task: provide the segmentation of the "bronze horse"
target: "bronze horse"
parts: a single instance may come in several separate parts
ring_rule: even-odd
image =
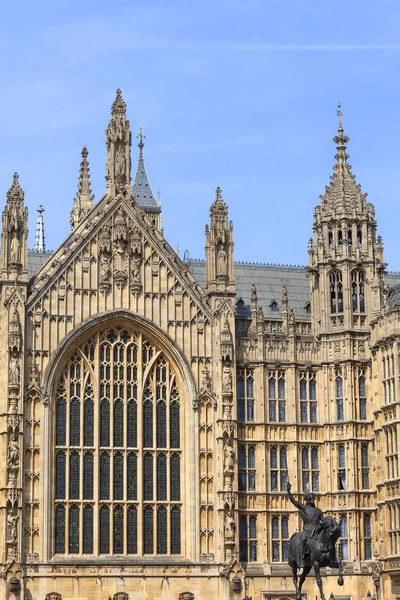
[[[340,536],[340,526],[333,517],[327,516],[321,522],[317,536],[308,538],[308,543],[307,550],[304,562],[304,567],[299,578],[297,558],[300,554],[299,547],[302,544],[299,533],[293,534],[289,541],[288,558],[288,563],[292,570],[293,574],[293,579],[296,590],[296,600],[301,600],[301,591],[303,583],[313,567],[316,579],[320,592],[321,600],[326,600],[323,590],[320,568],[323,567],[339,568],[338,585],[343,586],[343,572],[342,561],[336,557],[336,550],[335,546]]]

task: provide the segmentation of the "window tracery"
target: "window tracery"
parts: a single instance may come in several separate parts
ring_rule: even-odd
[[[180,394],[173,369],[162,353],[140,335],[115,327],[98,334],[75,351],[65,366],[58,383],[55,401],[55,469],[54,510],[55,553],[76,555],[181,554],[181,501]],[[95,523],[98,523],[98,536],[95,536]]]

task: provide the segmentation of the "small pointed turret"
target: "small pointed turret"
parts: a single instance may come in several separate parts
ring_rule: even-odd
[[[2,223],[2,277],[4,279],[11,275],[16,278],[22,276],[27,277],[27,245],[28,223],[28,212],[24,205],[24,193],[19,183],[19,176],[14,172],[12,185],[7,193],[7,201],[3,212]]]
[[[73,206],[70,218],[71,230],[75,229],[94,205],[94,195],[92,194],[90,180],[90,171],[87,158],[88,156],[88,151],[86,147],[83,147],[81,154],[82,158],[80,166],[80,170],[78,184],[78,190],[73,202]]]
[[[228,207],[222,198],[220,186],[216,190],[215,200],[210,208],[210,225],[206,227],[206,288],[208,292],[227,290],[234,291],[233,236],[233,224],[228,219]]]
[[[160,195],[157,200],[152,191],[146,170],[143,151],[145,135],[143,133],[142,125],[140,125],[139,133],[137,135],[139,152],[137,169],[134,182],[132,188],[132,193],[133,199],[138,205],[142,207],[150,219],[156,226],[161,231],[161,208]]]
[[[45,210],[40,202],[37,212],[38,213],[35,238],[34,251],[38,253],[45,253],[45,240],[44,225],[44,221],[43,214]]]
[[[106,173],[107,189],[112,197],[120,193],[129,192],[131,167],[131,159],[130,155],[131,137],[130,126],[129,122],[126,118],[126,104],[122,97],[121,90],[117,89],[115,101],[112,105],[110,122],[106,131],[107,156]]]

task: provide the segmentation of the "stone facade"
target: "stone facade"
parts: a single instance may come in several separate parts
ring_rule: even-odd
[[[309,266],[305,269],[238,265],[233,260],[233,227],[218,187],[206,231],[205,262],[182,262],[162,235],[160,204],[153,197],[144,166],[142,129],[139,135],[139,166],[131,189],[131,134],[124,101],[118,90],[107,131],[106,192],[96,205],[91,191],[86,147],[82,153],[79,184],[71,215],[71,233],[58,250],[39,261],[27,249],[27,217],[23,193],[16,173],[3,211],[0,328],[1,436],[0,489],[0,598],[20,597],[34,600],[101,599],[239,600],[243,598],[288,600],[296,596],[286,560],[288,537],[302,525],[285,492],[288,478],[299,500],[309,489],[316,493],[319,506],[342,523],[341,551],[345,564],[345,587],[338,589],[335,574],[324,573],[325,591],[343,599],[366,598],[368,590],[377,599],[400,598],[400,482],[398,458],[400,355],[400,281],[385,274],[382,239],[376,235],[375,213],[351,173],[345,148],[348,140],[339,121],[336,161],[331,181],[314,212],[314,238],[309,241]],[[312,599],[319,593],[311,577],[304,586],[305,598]]]

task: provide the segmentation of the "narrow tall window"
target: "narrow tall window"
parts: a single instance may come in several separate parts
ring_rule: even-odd
[[[361,456],[362,478],[362,489],[369,489],[370,485],[369,480],[369,466],[368,445],[366,444],[362,444],[361,449]]]
[[[249,421],[254,421],[255,417],[254,412],[254,370],[245,368],[239,370],[237,378],[237,393],[238,421],[242,422]]]
[[[303,371],[300,374],[300,421],[303,423],[317,423],[317,407],[316,384],[316,377],[315,373]]]
[[[256,471],[255,448],[254,446],[239,446],[238,466],[239,468],[239,491],[255,491],[256,487]]]
[[[239,544],[240,562],[257,562],[257,522],[255,516],[240,515],[239,520]]]
[[[372,543],[371,520],[371,515],[364,515],[364,560],[372,560]]]
[[[286,491],[286,487],[288,478],[287,463],[287,450],[285,446],[278,447],[274,446],[270,450],[270,475],[271,491]]]
[[[348,560],[349,556],[348,547],[348,530],[347,517],[342,514],[339,521],[341,538],[340,541],[340,555],[343,560]]]
[[[338,490],[346,490],[346,466],[345,449],[344,445],[339,445],[338,448]]]
[[[341,370],[337,370],[336,373],[335,383],[336,387],[336,396],[337,418],[338,421],[344,420],[344,410],[343,387],[343,383],[342,374]]]
[[[359,372],[358,382],[359,402],[359,416],[360,420],[367,420],[367,409],[366,386],[366,382],[365,373],[362,369]]]
[[[364,283],[365,277],[363,271],[354,270],[352,273],[352,282],[351,286],[352,300],[352,308],[354,312],[358,312],[365,313],[365,296]]]
[[[286,394],[285,371],[268,371],[268,386],[269,408],[269,422],[286,422]]]
[[[343,294],[342,273],[339,271],[334,271],[330,273],[330,286],[331,308],[331,313],[343,313]]]
[[[319,472],[318,449],[317,447],[303,447],[301,451],[302,477],[303,491],[306,493],[312,490],[315,492],[319,491]]]
[[[289,532],[288,521],[288,517],[281,517],[273,516],[271,523],[272,551],[272,562],[286,562],[288,558]]]

